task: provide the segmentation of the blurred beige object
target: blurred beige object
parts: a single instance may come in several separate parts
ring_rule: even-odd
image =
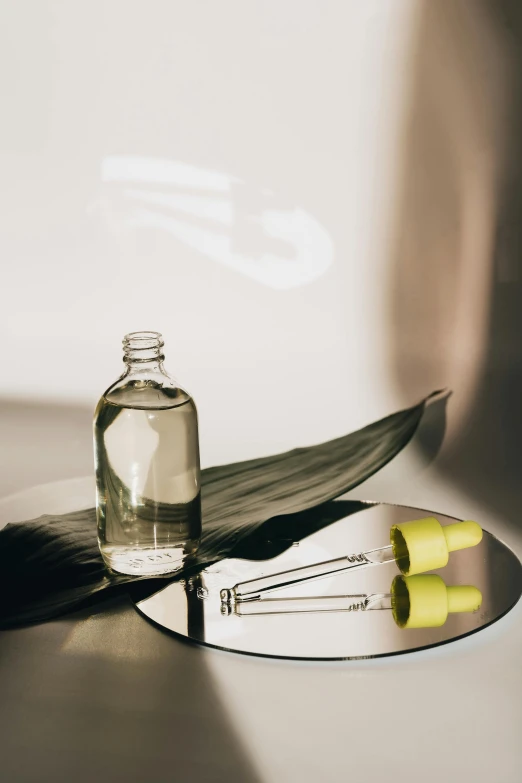
[[[464,425],[483,369],[487,344],[500,183],[505,163],[509,114],[510,51],[487,4],[462,1],[434,2],[426,0],[418,5],[418,27],[409,108],[405,121],[402,156],[403,180],[398,199],[388,278],[390,330],[390,360],[405,398],[410,399],[432,385],[445,385],[456,391],[449,409],[449,439],[453,438]]]

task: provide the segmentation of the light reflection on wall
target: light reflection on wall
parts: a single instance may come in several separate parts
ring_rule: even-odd
[[[333,262],[333,243],[327,231],[313,216],[299,207],[284,205],[272,191],[252,187],[229,175],[171,160],[130,156],[107,156],[102,163],[101,177],[105,187],[102,203],[106,217],[112,228],[117,230],[122,225],[168,232],[180,242],[208,258],[273,289],[289,289],[309,284],[324,274]]]

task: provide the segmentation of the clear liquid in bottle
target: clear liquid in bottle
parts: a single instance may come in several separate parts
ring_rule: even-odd
[[[177,571],[196,552],[201,534],[200,476],[197,412],[193,399],[170,378],[157,361],[148,362],[148,349],[139,347],[139,335],[148,335],[140,340],[152,339],[149,332],[127,336],[131,346],[125,355],[130,370],[103,395],[96,409],[94,427],[97,497],[98,540],[103,559],[109,568],[122,574],[151,575]]]

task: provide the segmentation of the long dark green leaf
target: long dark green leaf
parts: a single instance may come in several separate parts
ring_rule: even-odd
[[[410,440],[417,428],[427,404],[438,398],[442,406],[445,401],[438,392],[413,407],[387,417],[356,432],[322,444],[264,458],[206,469],[202,475],[203,536],[196,561],[182,572],[178,572],[176,579],[231,554],[237,557],[261,558],[279,554],[290,543],[357,509],[357,503],[328,503],[366,480],[394,457]],[[43,516],[33,521],[7,525],[0,533],[0,627],[6,628],[56,617],[136,580],[147,580],[153,588],[171,577],[139,577],[111,574],[106,571],[97,547],[95,513],[91,509],[61,516]]]

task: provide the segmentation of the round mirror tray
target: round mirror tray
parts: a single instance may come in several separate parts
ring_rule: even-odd
[[[355,659],[399,654],[446,643],[480,630],[500,618],[516,604],[522,592],[522,567],[517,557],[507,546],[485,530],[482,541],[476,546],[451,553],[446,567],[430,573],[438,574],[447,586],[468,585],[476,587],[482,595],[480,607],[476,610],[448,614],[446,621],[437,627],[401,628],[386,598],[399,571],[394,561],[371,567],[360,568],[305,582],[267,594],[262,600],[223,605],[221,590],[259,577],[389,545],[391,525],[435,515],[443,527],[458,521],[447,516],[413,508],[385,504],[353,503],[354,510],[347,516],[298,541],[286,535],[283,524],[275,543],[275,549],[287,548],[275,557],[263,560],[225,559],[187,580],[175,581],[146,598],[135,598],[135,604],[141,614],[166,630],[204,645],[247,654],[297,659]],[[385,596],[382,600],[367,600],[367,596]]]

